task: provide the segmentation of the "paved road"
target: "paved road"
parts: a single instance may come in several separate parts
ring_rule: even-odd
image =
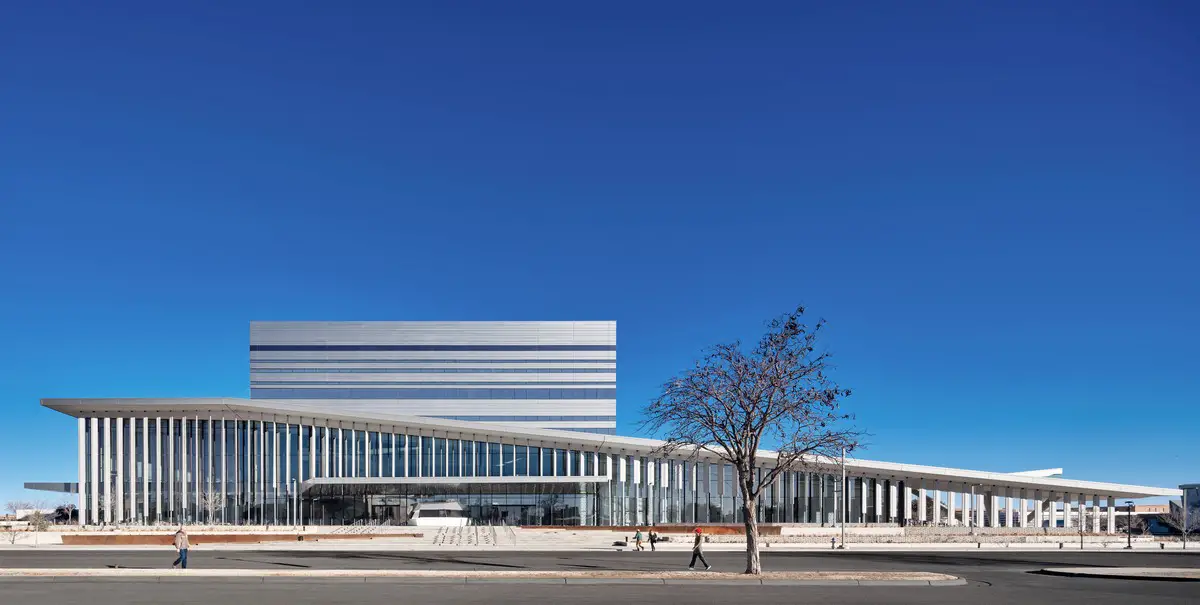
[[[401,593],[406,603],[496,604],[564,601],[566,589],[573,604],[613,604],[725,602],[749,605],[807,602],[852,603],[935,603],[983,605],[994,603],[1066,603],[1086,601],[1090,604],[1200,603],[1200,584],[1052,577],[1028,573],[1048,566],[1153,566],[1200,567],[1200,554],[1121,553],[860,553],[852,552],[765,552],[764,566],[773,570],[862,570],[933,571],[968,578],[969,586],[925,588],[843,587],[775,587],[581,586],[569,588],[533,585],[435,586],[354,583],[309,580],[250,583],[236,581],[149,583],[87,580],[69,583],[22,580],[0,580],[0,602],[29,604],[74,603],[97,605],[174,602],[270,605],[341,602],[393,604]],[[611,569],[650,570],[677,569],[686,563],[681,553],[421,552],[194,551],[193,566],[271,569],[537,569],[566,570]],[[173,557],[165,551],[0,551],[0,567],[165,567]],[[739,553],[710,553],[709,558],[717,569],[737,571],[742,565]]]

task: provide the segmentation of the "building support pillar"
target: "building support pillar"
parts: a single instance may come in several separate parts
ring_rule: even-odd
[[[958,521],[956,518],[956,507],[955,498],[956,492],[951,489],[946,491],[947,511],[947,525],[952,526],[958,525]]]
[[[78,522],[80,526],[86,525],[87,515],[87,497],[88,491],[87,476],[87,466],[86,419],[81,417],[77,419],[78,441],[78,484],[76,509],[78,518]]]
[[[124,521],[124,474],[123,470],[124,464],[124,419],[119,417],[115,419],[115,444],[114,448],[115,458],[115,507],[114,522],[119,524]]]
[[[993,529],[999,527],[1000,515],[1000,506],[1001,498],[997,493],[997,487],[992,487],[988,493],[989,516],[990,525]]]
[[[1019,490],[1020,500],[1020,505],[1018,527],[1024,528],[1028,527],[1028,501],[1027,494],[1024,488]]]
[[[98,418],[94,417],[89,419],[90,425],[90,465],[89,506],[90,512],[88,520],[92,524],[98,524],[100,520],[100,485],[99,481],[100,471],[99,438],[99,429],[100,423]]]
[[[918,504],[918,522],[923,525],[928,522],[927,499],[928,496],[924,480],[922,480],[919,485],[917,498]]]
[[[102,448],[103,464],[102,473],[103,487],[102,498],[104,506],[104,522],[110,525],[113,521],[113,511],[112,462],[113,455],[112,422],[111,418],[105,417],[103,421]]]
[[[1116,497],[1111,495],[1107,497],[1107,534],[1116,534]]]
[[[1063,493],[1063,528],[1069,528],[1073,527],[1071,515],[1072,515],[1072,494],[1068,493]]]
[[[1100,495],[1092,495],[1092,533],[1099,534],[1101,530],[1100,509]]]

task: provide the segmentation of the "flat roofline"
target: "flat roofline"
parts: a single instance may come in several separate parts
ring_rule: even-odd
[[[662,440],[547,429],[527,428],[510,424],[445,420],[428,417],[360,411],[332,413],[317,400],[270,400],[227,398],[159,398],[129,399],[111,398],[107,399],[42,399],[42,405],[72,416],[112,414],[140,417],[149,413],[206,416],[212,414],[228,414],[248,416],[281,416],[335,423],[403,426],[416,432],[435,431],[539,443],[546,447],[572,448],[632,455],[650,455],[664,446]],[[927,489],[948,489],[979,485],[1088,495],[1109,495],[1118,498],[1180,497],[1183,492],[1179,489],[1021,475],[1016,474],[846,458],[846,468],[853,475],[879,479],[900,479],[918,477],[942,486],[927,486]],[[677,451],[670,456],[677,459],[690,458],[708,462],[718,460],[714,455],[695,451]],[[808,469],[830,472],[840,468],[835,460],[814,460],[807,462]],[[757,455],[766,465],[775,458],[775,452],[763,450]]]

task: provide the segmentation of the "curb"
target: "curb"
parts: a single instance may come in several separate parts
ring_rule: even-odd
[[[925,587],[964,586],[968,583],[964,579],[946,580],[772,580],[707,580],[622,578],[483,578],[451,577],[437,578],[302,576],[264,576],[260,577],[233,577],[221,578],[222,583],[229,582],[257,584],[289,582],[340,583],[374,583],[465,586],[483,584],[501,584],[570,586],[597,585],[722,586],[794,586]],[[43,583],[162,583],[203,581],[212,577],[166,576],[143,576],[131,577],[109,576],[0,576],[0,583],[12,581]]]
[[[1141,575],[1129,573],[1099,573],[1092,571],[1077,571],[1072,569],[1056,568],[1044,568],[1036,572],[1046,575],[1065,577],[1124,580],[1156,581],[1161,582],[1200,582],[1200,577],[1185,577],[1166,575]]]

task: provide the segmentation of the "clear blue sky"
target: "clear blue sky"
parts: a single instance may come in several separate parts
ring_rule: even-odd
[[[644,401],[709,343],[759,334],[764,320],[801,302],[830,322],[827,341],[861,426],[874,434],[867,458],[1004,471],[1063,466],[1071,477],[1169,486],[1200,479],[1195,433],[1200,419],[1200,69],[1200,8],[1193,2],[908,2],[735,4],[734,3],[353,3],[316,9],[293,3],[8,3],[0,27],[0,51],[7,57],[0,86],[0,499],[19,495],[20,481],[75,479],[74,422],[38,406],[39,397],[247,396],[249,320],[617,319],[620,429],[631,434]]]

